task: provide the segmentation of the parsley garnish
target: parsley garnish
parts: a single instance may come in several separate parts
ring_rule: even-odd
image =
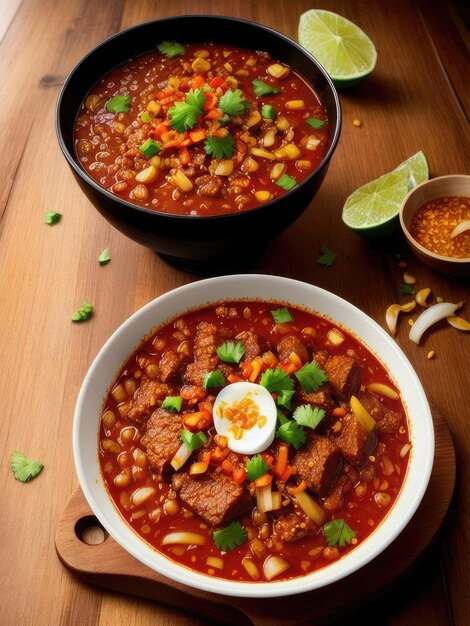
[[[99,256],[98,261],[100,265],[105,265],[110,262],[111,258],[109,253],[109,249],[107,246],[101,253]]]
[[[168,111],[171,127],[177,130],[177,132],[182,133],[186,130],[192,128],[196,125],[198,117],[203,114],[203,107],[205,103],[205,98],[204,91],[202,88],[195,91],[191,90],[187,93],[185,101],[176,102],[172,108]]]
[[[410,295],[415,293],[415,291],[412,286],[404,283],[403,282],[400,286],[400,293]]]
[[[278,394],[277,400],[276,401],[278,406],[284,407],[285,408],[289,410],[291,409],[291,399],[295,392],[294,390],[281,390]]]
[[[305,433],[304,428],[295,421],[286,419],[286,420],[278,429],[276,433],[277,437],[293,445],[296,450],[306,441],[306,437]]]
[[[270,311],[271,315],[273,316],[274,320],[277,324],[280,324],[292,321],[292,317],[287,307],[282,307],[278,309]]]
[[[240,339],[235,341],[228,341],[223,344],[216,350],[217,354],[222,361],[232,363],[239,363],[240,359],[241,359],[245,352],[245,348],[243,343]]]
[[[215,544],[220,551],[224,551],[231,550],[240,545],[247,539],[247,531],[239,522],[233,521],[230,525],[220,530],[213,532],[213,539]]]
[[[278,393],[284,390],[293,390],[294,386],[294,381],[290,378],[288,374],[278,367],[274,370],[270,368],[265,371],[261,377],[260,384],[265,387],[269,391]]]
[[[297,407],[293,414],[293,419],[300,425],[308,427],[314,430],[325,416],[325,410],[317,406],[313,407],[309,404],[305,404]]]
[[[162,404],[162,408],[171,411],[179,412],[181,410],[183,399],[181,396],[166,396]]]
[[[74,322],[80,322],[88,320],[91,315],[93,310],[93,306],[87,301],[83,301],[80,308],[72,314],[71,319]]]
[[[163,54],[169,58],[173,58],[177,56],[183,55],[185,51],[184,47],[180,44],[174,41],[163,41],[157,45],[157,49]]]
[[[317,362],[313,360],[313,361],[305,365],[299,370],[295,374],[302,387],[303,390],[308,393],[317,391],[322,384],[326,382],[328,378],[324,370],[320,368]]]
[[[16,451],[12,454],[10,463],[11,465],[11,469],[16,480],[23,482],[27,482],[36,477],[42,470],[44,466],[41,462],[29,459],[23,452]]]
[[[266,473],[270,469],[268,464],[259,453],[248,460],[246,464],[247,477],[249,481],[253,481]]]
[[[281,89],[279,88],[273,87],[262,81],[258,79],[254,79],[252,83],[254,90],[254,95],[261,96],[271,94],[276,94],[280,93]]]
[[[325,245],[319,250],[322,254],[318,257],[316,263],[325,266],[332,266],[335,262],[338,255],[330,250]]]
[[[221,387],[225,384],[225,380],[223,375],[220,370],[215,370],[205,375],[203,385],[204,390],[210,387]]]
[[[235,116],[240,114],[244,111],[245,107],[242,97],[242,91],[239,89],[233,91],[229,88],[223,95],[220,99],[218,104],[218,108],[228,115]]]
[[[262,106],[262,110],[261,112],[262,118],[267,119],[271,119],[269,120],[275,121],[277,117],[277,113],[275,109],[272,105],[268,104]]]
[[[296,179],[284,173],[276,182],[277,185],[286,190],[289,191],[294,188],[297,184],[297,183]]]
[[[128,112],[130,107],[131,102],[131,98],[128,94],[127,96],[123,95],[116,95],[109,100],[106,106],[106,110],[109,112],[118,113],[124,112]]]
[[[57,212],[51,211],[47,211],[45,214],[45,223],[49,225],[53,225],[59,222],[62,216],[62,214]]]
[[[320,118],[311,117],[306,120],[307,124],[309,124],[312,128],[317,129],[322,128],[325,124],[325,120],[319,119]]]
[[[182,440],[188,449],[192,452],[200,448],[207,440],[206,435],[202,432],[197,433],[193,433],[185,429],[181,432],[180,436]]]
[[[229,133],[226,137],[220,138],[209,137],[204,144],[205,152],[210,156],[212,156],[217,159],[230,158],[235,151],[235,141]]]
[[[328,543],[328,546],[332,547],[338,545],[343,548],[346,543],[350,544],[352,539],[356,536],[356,532],[348,526],[344,519],[336,519],[328,522],[323,525],[323,531]]]

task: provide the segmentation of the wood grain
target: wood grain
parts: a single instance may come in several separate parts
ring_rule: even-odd
[[[74,403],[84,375],[103,342],[131,313],[157,295],[197,278],[166,265],[160,258],[117,233],[93,209],[75,183],[60,152],[54,132],[55,104],[64,77],[85,52],[114,32],[138,22],[179,13],[220,13],[254,19],[296,38],[299,15],[308,8],[326,6],[317,0],[227,0],[223,4],[212,0],[167,3],[162,0],[22,0],[0,44],[0,135],[0,300],[1,306],[0,353],[3,375],[0,399],[0,483],[2,490],[0,549],[1,558],[2,624],[117,624],[193,626],[207,623],[176,609],[98,589],[78,581],[59,563],[54,550],[55,528],[63,507],[76,486],[71,440]],[[396,255],[406,260],[420,287],[430,286],[434,295],[455,302],[464,299],[463,317],[470,318],[468,281],[446,278],[432,272],[409,253],[401,236],[378,242],[363,240],[342,226],[340,215],[344,200],[354,188],[390,169],[421,148],[427,155],[432,176],[469,172],[468,109],[468,33],[461,18],[461,3],[400,0],[389,4],[378,0],[330,0],[327,7],[357,22],[375,40],[379,55],[376,71],[364,84],[339,93],[343,109],[343,132],[323,186],[304,215],[268,249],[253,271],[294,277],[326,288],[354,303],[383,325],[387,305],[407,299],[398,292],[403,270]],[[413,364],[428,395],[445,416],[455,443],[458,473],[455,503],[431,563],[418,568],[417,580],[426,580],[417,598],[407,596],[406,587],[399,587],[382,608],[387,624],[395,626],[414,623],[465,624],[470,613],[468,586],[470,454],[469,405],[470,338],[443,323],[434,329],[419,348],[408,340],[408,324],[402,319],[396,339]],[[16,448],[45,463],[45,470],[34,482],[24,485],[13,480],[8,459]],[[71,325],[69,316],[85,298],[94,303],[96,313],[87,324]],[[323,244],[340,253],[335,266],[323,269],[315,261]],[[47,208],[63,212],[62,221],[52,228],[42,221]],[[96,257],[108,245],[113,261],[101,268]],[[431,361],[425,357],[431,348],[437,356]],[[352,125],[354,118],[363,121],[360,129]]]

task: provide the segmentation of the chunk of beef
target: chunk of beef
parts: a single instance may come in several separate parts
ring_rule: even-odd
[[[174,379],[179,372],[181,368],[183,363],[183,359],[182,355],[170,350],[168,350],[162,354],[159,363],[159,376],[161,381],[165,383]]]
[[[194,357],[195,361],[207,361],[217,365],[219,360],[216,354],[216,351],[220,343],[217,334],[217,327],[213,324],[202,320],[197,326],[194,342]]]
[[[367,411],[374,419],[375,421],[379,421],[383,416],[383,406],[381,402],[379,397],[375,394],[366,390],[359,393],[358,398],[361,403]]]
[[[218,176],[207,174],[205,174],[195,179],[195,182],[198,188],[199,195],[208,196],[216,196],[219,192],[222,185],[222,179]]]
[[[278,357],[281,362],[287,360],[293,351],[300,359],[302,363],[306,363],[309,359],[309,355],[308,350],[304,344],[300,340],[297,336],[290,334],[292,335],[287,335],[280,340],[277,346]]]
[[[279,536],[284,541],[288,543],[292,543],[316,532],[317,528],[316,524],[306,515],[302,512],[294,512],[282,515],[275,520],[273,526],[275,534]]]
[[[391,434],[395,434],[400,426],[402,421],[403,417],[402,413],[390,410],[391,411],[386,411],[383,418],[377,422],[376,429],[380,432]]]
[[[325,410],[326,416],[329,415],[335,406],[331,393],[331,388],[329,384],[324,384],[316,392],[305,392],[300,386],[297,390],[295,395],[296,401],[300,404],[309,404],[313,407],[317,406]]]
[[[343,508],[344,498],[344,494],[351,490],[353,486],[353,484],[349,476],[342,474],[339,477],[331,491],[325,499],[323,503],[325,510],[331,513],[339,510]]]
[[[135,393],[127,417],[130,421],[138,425],[143,425],[152,412],[161,405],[166,396],[173,395],[173,388],[167,384],[153,379],[144,379]]]
[[[297,474],[307,485],[314,493],[320,496],[325,496],[329,493],[341,470],[342,464],[342,458],[340,448],[328,438],[313,432],[309,432],[307,441],[295,454],[292,461],[293,466],[297,468]]]
[[[313,358],[322,369],[324,369],[326,363],[330,357],[328,351],[324,350],[318,350],[313,356]]]
[[[361,392],[358,398],[364,407],[377,422],[377,430],[384,433],[393,434],[398,430],[403,417],[402,413],[388,409],[388,407],[382,403],[378,395],[372,393],[366,390],[366,391]]]
[[[252,506],[251,499],[247,491],[223,473],[209,468],[205,473],[192,476],[185,472],[175,475],[173,479],[173,485],[183,504],[191,509],[196,513],[208,524],[216,527],[226,524],[235,517],[244,513]]]
[[[172,470],[170,463],[181,444],[181,440],[180,435],[183,428],[180,414],[172,413],[164,409],[160,408],[153,412],[146,425],[146,431],[141,440],[142,445],[146,450],[148,459],[150,465],[159,477],[167,476]]]
[[[360,384],[360,370],[354,358],[346,355],[335,355],[326,362],[324,368],[328,376],[328,379],[333,389],[333,393],[338,399],[348,402],[352,395],[356,394]]]
[[[377,444],[377,433],[375,428],[369,433],[353,414],[348,414],[340,420],[341,424],[341,428],[337,434],[330,437],[336,445],[340,447],[345,460],[352,465],[356,467],[361,467],[367,460],[368,456],[372,454]]]
[[[268,350],[269,348],[267,341],[263,337],[252,331],[245,331],[237,335],[237,338],[243,342],[245,348],[245,352],[242,358],[243,362],[250,362]]]
[[[183,377],[186,385],[192,385],[198,387],[203,387],[204,377],[214,369],[208,361],[196,361],[196,362],[188,364]]]

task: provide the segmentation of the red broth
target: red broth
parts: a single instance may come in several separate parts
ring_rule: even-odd
[[[170,59],[158,52],[146,54],[122,65],[103,78],[86,97],[78,114],[75,130],[76,151],[81,165],[96,182],[115,195],[139,206],[168,213],[199,216],[227,214],[253,208],[283,195],[300,183],[316,169],[324,157],[328,139],[328,121],[325,109],[311,86],[293,69],[272,60],[267,53],[213,44],[188,44],[181,48],[184,52]]]
[[[322,317],[308,311],[289,307],[292,321],[276,324],[271,312],[280,308],[277,303],[231,302],[186,313],[161,327],[134,352],[117,376],[105,403],[100,425],[99,458],[103,477],[110,496],[123,518],[138,535],[156,550],[180,564],[210,576],[240,581],[266,581],[263,567],[271,554],[282,558],[289,566],[273,580],[290,579],[314,572],[348,553],[365,540],[384,519],[400,492],[408,464],[409,436],[405,410],[399,395],[394,399],[366,391],[370,383],[380,383],[393,390],[397,388],[384,366],[359,340]],[[278,406],[285,418],[292,420],[295,407],[306,402],[295,374],[300,366],[278,349],[286,337],[294,337],[306,347],[306,354],[296,348],[308,365],[313,360],[331,374],[316,394],[308,396],[312,403],[324,407],[325,414],[315,432],[306,427],[308,441],[297,448],[288,443],[289,467],[293,465],[298,454],[312,437],[336,442],[351,413],[350,401],[335,398],[336,373],[328,367],[328,360],[341,358],[360,374],[359,386],[353,391],[377,422],[368,437],[374,436],[374,445],[354,464],[343,460],[340,472],[326,493],[320,496],[308,488],[304,492],[321,510],[324,519],[318,525],[308,519],[290,491],[302,482],[301,469],[281,478],[276,473],[279,450],[287,442],[276,437],[272,445],[261,455],[269,464],[273,492],[280,490],[283,494],[281,508],[259,515],[254,484],[246,478],[238,483],[252,503],[246,510],[232,519],[245,529],[246,539],[234,549],[222,550],[215,544],[213,532],[229,525],[212,526],[182,500],[174,482],[176,474],[186,474],[210,450],[211,456],[207,472],[235,482],[236,471],[247,467],[249,456],[238,455],[220,456],[224,449],[210,421],[192,428],[193,433],[202,430],[208,441],[192,454],[181,469],[162,478],[150,464],[152,458],[143,444],[154,411],[160,411],[165,390],[144,406],[141,388],[145,381],[169,385],[171,395],[184,397],[180,410],[171,414],[176,423],[184,422],[188,417],[212,404],[219,389],[206,389],[188,383],[188,365],[210,353],[212,360],[205,369],[221,369],[226,382],[245,380],[257,372],[249,368],[257,361],[261,367],[254,379],[258,384],[268,369],[281,369],[295,381],[296,394],[292,398],[291,410]],[[239,364],[225,364],[215,355],[215,346],[241,335],[246,351]],[[344,545],[332,544],[324,525],[333,520],[343,520],[353,532]],[[300,521],[295,541],[285,540],[279,531],[279,521],[293,511]],[[174,532],[191,532],[202,538],[203,544],[162,544],[163,538]],[[161,356],[170,353],[182,356],[171,378],[161,383],[167,372]],[[135,492],[144,487],[151,488],[151,496],[139,505],[135,503]],[[211,328],[212,346],[202,339],[201,330]],[[229,473],[223,461],[231,458],[232,467]],[[377,406],[387,419],[380,421]],[[202,474],[189,479],[206,480]],[[308,531],[302,537],[302,522]],[[171,436],[164,444],[171,448]]]

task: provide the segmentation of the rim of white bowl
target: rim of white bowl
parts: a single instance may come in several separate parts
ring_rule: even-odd
[[[261,274],[241,274],[206,279],[187,284],[161,295],[131,315],[106,341],[88,370],[78,396],[73,425],[73,445],[76,468],[82,490],[96,517],[113,539],[139,561],[171,580],[212,593],[241,597],[278,597],[307,592],[336,582],[367,564],[390,545],[410,521],[422,500],[430,478],[434,457],[434,431],[431,413],[424,390],[411,364],[396,342],[373,320],[355,306],[338,296],[319,287],[293,279]],[[399,496],[383,521],[365,540],[346,556],[310,574],[288,580],[252,583],[214,578],[194,571],[169,559],[154,549],[135,533],[121,516],[105,489],[98,461],[98,425],[104,398],[120,367],[151,330],[180,313],[223,300],[251,300],[284,302],[315,311],[331,319],[360,339],[387,368],[401,391],[408,417],[412,445],[407,474]],[[412,420],[409,414],[411,410],[420,416]]]

